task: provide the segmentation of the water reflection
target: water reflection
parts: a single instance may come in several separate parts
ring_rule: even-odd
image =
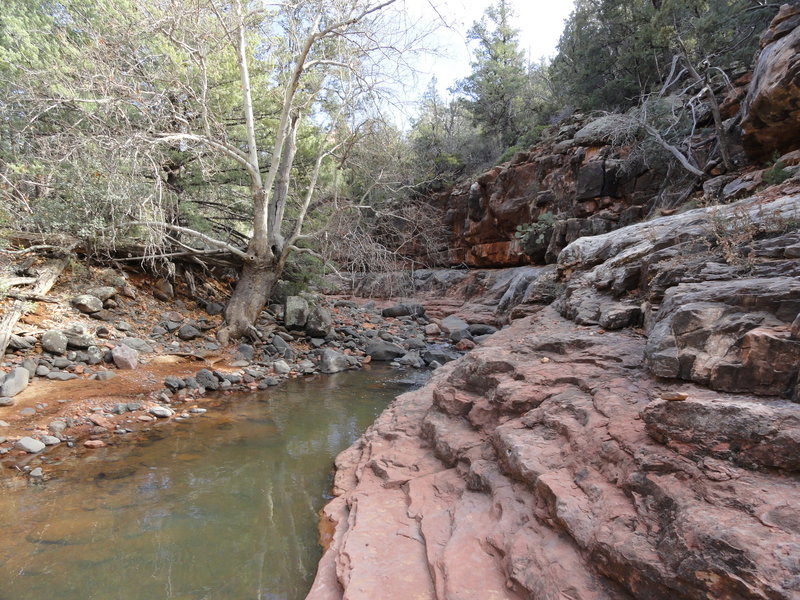
[[[236,399],[222,417],[197,417],[187,426],[164,426],[135,446],[95,451],[79,468],[45,484],[12,492],[0,491],[0,525],[4,542],[0,547],[0,600],[30,600],[38,598],[124,600],[164,598],[173,600],[303,599],[320,555],[316,540],[317,513],[329,488],[332,457],[353,441],[402,388],[385,384],[392,372],[374,369],[369,373],[357,372],[296,382],[270,395],[248,395]]]

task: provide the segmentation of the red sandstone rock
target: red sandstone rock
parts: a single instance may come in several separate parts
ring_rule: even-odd
[[[106,446],[105,442],[101,440],[86,440],[83,444],[85,448],[96,449],[101,448]]]
[[[650,401],[669,389],[649,376],[643,366],[644,338],[628,332],[608,332],[601,336],[562,318],[550,307],[512,324],[463,358],[440,368],[426,387],[399,397],[358,442],[338,457],[333,500],[323,511],[336,528],[322,561],[309,599],[492,599],[547,598],[641,600],[797,598],[800,587],[800,529],[796,517],[800,488],[796,483],[796,419],[789,403],[729,397],[682,382],[680,390],[690,395],[684,402]],[[716,407],[728,407],[725,418],[716,418]]]

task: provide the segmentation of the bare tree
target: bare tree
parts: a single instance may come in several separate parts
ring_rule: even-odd
[[[59,148],[57,160],[68,163],[90,147],[99,160],[113,156],[118,164],[107,166],[132,178],[148,180],[152,188],[109,217],[106,231],[115,232],[125,227],[146,228],[154,247],[169,241],[181,253],[225,251],[241,262],[241,274],[225,311],[226,325],[218,335],[223,342],[246,334],[262,310],[291,253],[300,249],[304,226],[320,190],[328,159],[340,153],[384,100],[388,82],[401,76],[408,52],[416,50],[425,32],[408,23],[396,0],[313,0],[301,2],[245,3],[241,0],[143,1],[134,6],[101,0],[89,10],[84,0],[70,0],[53,20],[70,33],[68,54],[80,67],[49,73],[45,65],[20,62],[19,71],[38,85],[24,100],[30,126],[58,113],[67,126],[57,132],[47,131],[48,148]],[[236,202],[249,219],[244,225],[229,225],[222,237],[171,217],[168,196],[181,188],[177,180],[189,161],[205,176],[225,174],[248,188],[248,203]],[[306,140],[302,170],[297,163],[298,141],[303,132],[314,131]],[[225,199],[215,201],[217,211],[235,220]],[[238,86],[232,86],[231,69],[236,67]]]

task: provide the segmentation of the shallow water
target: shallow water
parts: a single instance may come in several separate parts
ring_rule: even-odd
[[[275,392],[241,395],[211,414],[157,427],[140,443],[97,450],[57,477],[39,485],[31,484],[13,492],[0,489],[0,600],[76,599],[129,600],[147,599],[268,600],[304,598],[321,552],[317,543],[317,515],[330,488],[333,457],[353,442],[397,394],[406,389],[389,381],[397,372],[374,368],[369,371],[344,373],[291,382]]]

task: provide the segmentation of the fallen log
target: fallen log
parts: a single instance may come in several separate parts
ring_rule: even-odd
[[[36,295],[45,296],[53,286],[67,265],[67,259],[57,259],[45,262],[38,270],[38,276],[36,281],[30,294]],[[0,358],[4,355],[9,344],[12,335],[13,329],[23,313],[25,304],[24,300],[15,300],[8,311],[7,310],[0,321]]]

